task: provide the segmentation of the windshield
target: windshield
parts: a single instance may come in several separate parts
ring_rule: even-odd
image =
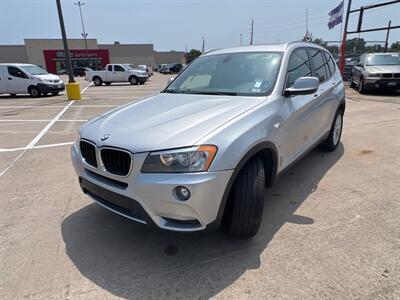
[[[259,96],[269,94],[272,90],[275,84],[276,78],[279,71],[282,53],[272,52],[244,52],[240,53],[230,53],[204,56],[197,59],[184,70],[163,92],[172,93],[205,94],[251,96]]]
[[[122,66],[123,66],[125,70],[133,70],[134,69],[133,65],[129,64],[122,64]]]
[[[41,75],[50,74],[47,71],[37,66],[33,65],[24,65],[19,67],[24,70],[26,72],[31,75]]]
[[[382,55],[371,55],[367,57],[366,61],[366,65],[369,66],[389,65],[400,65],[400,55],[398,54],[386,54]]]

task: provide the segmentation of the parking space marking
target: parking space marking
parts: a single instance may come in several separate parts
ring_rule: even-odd
[[[0,106],[0,109],[19,108],[63,108],[66,106],[58,105],[43,105],[45,106],[39,105],[35,106],[31,105],[30,106],[22,105],[20,106]],[[106,107],[116,107],[119,105],[102,105],[98,104],[100,105],[77,105],[75,106],[87,108]]]
[[[71,145],[75,142],[64,142],[66,143],[61,143],[42,145],[35,146],[28,148],[29,147],[11,148],[0,148],[0,153],[9,152],[21,151],[25,150],[46,148],[57,147],[62,146]]]
[[[0,122],[53,122],[54,120],[54,124],[56,122],[85,122],[89,120],[87,119],[56,119],[58,120],[50,119],[2,119],[4,120],[0,120]]]
[[[19,159],[25,152],[33,148],[39,141],[47,132],[61,117],[68,109],[70,107],[74,104],[74,101],[70,101],[41,131],[39,133],[25,148],[11,163],[7,168],[0,173],[0,177],[4,175]],[[82,94],[93,84],[92,82],[82,90],[81,93]],[[18,120],[19,123],[22,120]]]

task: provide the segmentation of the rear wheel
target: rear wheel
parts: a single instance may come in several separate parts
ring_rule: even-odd
[[[31,97],[35,98],[40,96],[40,92],[38,88],[33,86],[31,87],[30,87],[28,91]]]
[[[131,76],[130,78],[129,76],[129,81],[131,85],[137,85],[138,84],[138,80],[136,76]]]
[[[93,83],[94,81],[95,86],[101,86],[102,84],[102,80],[101,78],[96,76],[96,77],[93,78]]]
[[[225,213],[225,224],[227,230],[231,236],[249,237],[254,236],[258,231],[262,219],[264,202],[265,182],[265,172],[263,164],[259,157],[254,157],[245,165],[236,178]]]
[[[319,147],[323,150],[328,151],[332,151],[336,150],[339,144],[342,132],[343,122],[343,110],[339,109],[336,113],[328,138],[321,143]]]

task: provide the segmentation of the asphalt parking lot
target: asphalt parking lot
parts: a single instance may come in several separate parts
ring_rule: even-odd
[[[70,147],[75,138],[76,129],[88,119],[110,109],[155,93],[165,86],[168,76],[156,74],[145,85],[115,84],[108,86],[95,87],[80,79],[84,100],[72,102],[66,101],[66,95],[36,98],[0,96],[0,299],[7,299],[91,299],[120,297],[129,299],[196,298],[258,299],[263,298],[298,299],[320,298],[339,299],[400,299],[400,94],[375,93],[365,96],[347,88],[347,104],[342,142],[337,151],[329,154],[314,150],[282,176],[275,186],[266,192],[263,223],[257,236],[251,240],[233,239],[220,232],[184,234],[155,230],[133,222],[112,213],[95,204],[81,192],[70,159]]]

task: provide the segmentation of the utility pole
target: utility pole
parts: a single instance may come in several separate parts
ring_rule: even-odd
[[[391,19],[388,24],[388,27],[386,37],[384,52],[386,53],[388,48],[388,44],[390,31],[391,23]]]
[[[79,83],[76,83],[74,80],[71,61],[66,34],[63,17],[61,5],[60,0],[56,0],[58,14],[62,37],[66,62],[67,72],[68,70],[69,81],[66,85],[67,96],[69,100],[77,100],[81,99],[80,88]]]
[[[240,46],[244,45],[243,44],[242,41],[243,35],[244,34],[240,33]]]
[[[87,37],[87,32],[86,34],[83,20],[82,11],[81,7],[86,4],[84,3],[80,1],[79,0],[76,4],[75,2],[74,4],[79,6],[80,15],[82,27],[82,32],[81,34],[84,39],[85,47],[85,52],[86,64],[87,68],[89,66],[88,57]]]
[[[342,43],[340,49],[339,67],[340,71],[343,75],[344,72],[345,62],[345,57],[346,43],[348,27],[349,15],[350,15],[351,7],[352,0],[348,0],[345,23],[343,34]]]
[[[306,34],[308,34],[308,9],[306,9]]]
[[[251,34],[250,41],[250,45],[253,45],[253,41],[254,29],[254,21],[252,18],[251,27]]]
[[[205,39],[206,38],[202,37],[202,53],[204,53],[205,49]]]

